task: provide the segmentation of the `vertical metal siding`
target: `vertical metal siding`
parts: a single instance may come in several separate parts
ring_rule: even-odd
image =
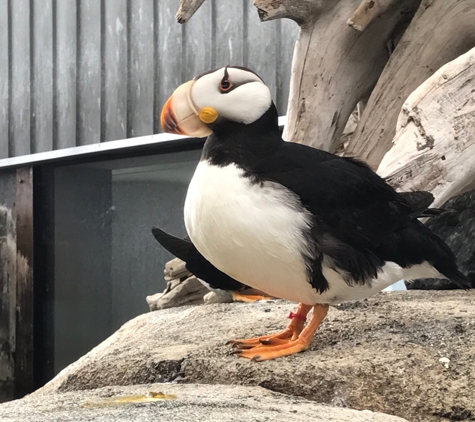
[[[129,5],[130,10],[129,15],[129,60],[128,117],[129,115],[128,124],[127,137],[141,136],[153,133],[153,128],[154,66],[154,11],[153,2],[149,0],[130,0]]]
[[[77,66],[78,70],[77,79],[77,122],[76,145],[85,145],[100,142],[101,128],[101,86],[102,62],[101,39],[102,31],[101,8],[102,2],[97,0],[78,0],[78,37]]]
[[[53,149],[53,34],[53,0],[34,0],[29,4],[34,7],[31,11],[33,24],[30,28],[32,34],[31,41],[32,72],[31,85],[31,153],[49,151]]]
[[[188,24],[181,26],[175,22],[177,0],[0,0],[0,8],[5,11],[0,17],[0,49],[4,55],[0,63],[0,158],[8,157],[156,133],[160,131],[158,118],[162,104],[177,85],[201,72],[228,64],[245,65],[258,72],[269,86],[281,114],[286,112],[292,53],[298,30],[297,24],[286,20],[261,23],[251,0],[207,0]]]
[[[246,27],[244,23],[245,15],[245,9],[250,1],[246,0],[236,0],[232,1],[216,1],[214,4],[213,22],[215,26],[215,32],[216,36],[212,39],[214,48],[213,49],[214,54],[212,66],[217,68],[229,64],[244,63],[244,35]]]
[[[182,74],[183,40],[184,26],[177,24],[172,24],[175,20],[177,3],[170,1],[158,1],[157,6],[158,21],[157,28],[157,41],[155,46],[156,66],[156,91],[154,109],[155,122],[154,133],[160,131],[158,117],[163,101],[170,92],[170,87],[176,87],[183,81]]]
[[[280,21],[274,21],[261,23],[252,2],[246,2],[247,8],[247,35],[244,41],[247,52],[245,59],[246,66],[251,68],[259,74],[263,78],[270,90],[274,99],[276,99],[277,68],[284,65],[284,63],[278,63],[277,45],[279,44],[280,36],[278,29],[280,25]]]
[[[10,76],[11,80],[9,124],[10,128],[9,141],[9,155],[15,156],[28,154],[30,153],[31,131],[31,65],[30,32],[31,25],[30,14],[30,0],[15,0],[10,2],[11,14],[11,28],[9,36],[11,37],[10,72]]]
[[[77,81],[78,69],[77,64],[78,52],[78,10],[76,0],[63,1],[59,0],[54,0],[54,28],[53,32],[54,46],[54,81],[53,142],[53,149],[72,147],[76,145],[77,111]]]
[[[0,10],[4,11],[0,15],[0,50],[3,55],[0,61],[0,158],[5,158],[9,156],[9,95],[10,73],[9,65],[10,61],[9,41],[10,15],[9,0],[0,0]]]
[[[127,67],[128,51],[127,0],[105,0],[103,37],[104,76],[102,90],[103,95],[102,97],[103,101],[101,109],[102,113],[102,132],[101,139],[125,139],[127,136],[127,88]]]

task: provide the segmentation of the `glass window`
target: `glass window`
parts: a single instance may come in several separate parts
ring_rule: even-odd
[[[200,157],[200,149],[149,156],[119,159],[58,167],[54,171],[54,256],[54,372],[56,373],[98,344],[128,320],[149,310],[145,297],[163,290],[165,286],[163,279],[164,264],[173,257],[161,248],[151,234],[151,228],[155,225],[175,235],[184,237],[183,206],[187,188]]]

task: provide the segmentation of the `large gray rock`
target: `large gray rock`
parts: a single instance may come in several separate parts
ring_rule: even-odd
[[[450,211],[445,214],[428,219],[426,225],[435,233],[444,240],[456,256],[461,271],[469,276],[473,288],[475,288],[475,189],[466,193],[451,199],[444,204],[442,208]],[[426,289],[431,290],[456,289],[460,289],[461,287],[448,280],[442,279],[420,279],[410,283],[406,282],[407,289]]]
[[[41,396],[31,396],[5,404],[0,406],[0,420],[11,422],[50,422],[79,421],[112,422],[149,421],[184,422],[271,421],[281,422],[296,421],[351,422],[405,422],[401,418],[368,411],[360,411],[329,407],[301,398],[272,392],[260,387],[252,387],[217,385],[191,385],[153,384],[130,387],[106,387],[102,389]],[[170,399],[130,403],[129,400],[140,400],[153,393],[159,392],[176,397]]]
[[[98,388],[111,385],[127,385],[171,381],[186,383],[252,385],[334,406],[371,410],[395,415],[414,421],[468,420],[475,412],[475,368],[473,361],[475,350],[475,292],[453,291],[436,292],[406,291],[382,293],[368,300],[351,303],[332,308],[308,351],[289,357],[257,363],[230,355],[230,347],[225,344],[228,339],[249,337],[280,331],[288,322],[286,316],[296,305],[284,301],[222,304],[175,308],[153,312],[135,318],[85,356],[67,368],[48,384],[32,395],[38,397],[51,393]]]

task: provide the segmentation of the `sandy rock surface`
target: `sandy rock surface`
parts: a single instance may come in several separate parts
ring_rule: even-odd
[[[272,392],[260,387],[252,387],[217,385],[202,385],[152,384],[129,387],[106,387],[101,389],[62,393],[56,393],[45,396],[30,396],[24,399],[8,403],[0,406],[0,420],[11,422],[33,421],[38,422],[90,421],[101,422],[159,421],[174,422],[195,422],[199,421],[220,422],[234,421],[263,422],[315,421],[330,422],[404,422],[404,419],[379,413],[329,407],[301,398]],[[140,401],[155,393],[164,393],[167,397],[163,399],[151,399],[154,401]]]
[[[131,320],[117,332],[81,359],[67,368],[43,388],[32,395],[38,397],[51,393],[91,389],[114,385],[128,385],[165,382],[259,386],[272,391],[305,398],[315,402],[340,407],[364,409],[396,415],[411,421],[459,421],[475,419],[475,291],[410,291],[382,293],[370,299],[333,307],[308,351],[289,357],[257,363],[230,355],[230,347],[225,344],[228,339],[249,337],[281,331],[288,321],[285,317],[296,305],[284,301],[220,304],[175,308],[148,313]]]

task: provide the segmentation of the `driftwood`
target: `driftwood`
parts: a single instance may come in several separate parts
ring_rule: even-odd
[[[192,274],[185,268],[185,262],[178,258],[175,258],[165,264],[164,274],[164,278],[167,283],[167,285],[163,292],[145,297],[151,311],[186,305],[192,305],[216,303],[228,303],[234,301],[231,292],[223,291],[213,292],[208,289]]]
[[[206,287],[191,273],[186,268],[186,263],[177,257],[165,264],[164,277],[167,285],[163,292],[145,297],[151,311],[178,306],[219,303],[242,302],[249,302],[272,299],[263,292],[249,287],[238,292],[219,290],[211,291]]]
[[[165,264],[164,273],[164,278],[167,283],[167,285],[163,292],[145,297],[151,311],[173,307],[194,304],[203,304],[203,298],[209,291],[201,282],[188,271],[185,266],[185,262],[178,258],[175,258]]]
[[[178,306],[202,304],[204,302],[203,298],[209,291],[196,277],[191,276],[175,284],[173,289],[169,289],[169,285],[164,293],[147,297],[146,299],[151,311],[160,309],[164,309]]]
[[[165,264],[164,272],[165,280],[171,280],[187,276],[191,274],[185,267],[185,262],[178,258],[175,258]]]
[[[370,97],[361,121],[346,151],[346,155],[356,156],[368,162],[373,168],[377,168],[383,156],[389,149],[396,130],[397,119],[403,103],[413,91],[443,65],[463,54],[475,45],[475,2],[471,0],[424,0],[415,16],[399,42]],[[435,120],[431,125],[437,125]]]
[[[326,150],[335,151],[349,117],[359,101],[368,98],[390,56],[385,46],[400,35],[417,9],[417,2],[410,0],[390,1],[384,12],[371,22],[363,32],[356,31],[346,23],[359,7],[361,0],[320,1],[286,0],[254,0],[262,21],[286,17],[295,20],[300,26],[300,34],[294,50],[289,101],[286,126],[283,135],[286,140],[309,145]]]
[[[360,5],[353,14],[347,21],[348,25],[359,31],[364,31],[367,26],[375,19],[387,10],[387,9],[391,4],[393,0],[363,0]]]
[[[418,189],[431,191],[436,198],[433,206],[440,206],[452,197],[475,187],[475,47],[473,49],[444,66],[414,91],[405,102],[398,120],[392,147],[380,163],[378,173],[389,180],[392,185],[400,190]]]
[[[198,9],[205,0],[181,0],[180,5],[178,11],[176,15],[177,21],[182,24],[187,22],[193,15]]]

